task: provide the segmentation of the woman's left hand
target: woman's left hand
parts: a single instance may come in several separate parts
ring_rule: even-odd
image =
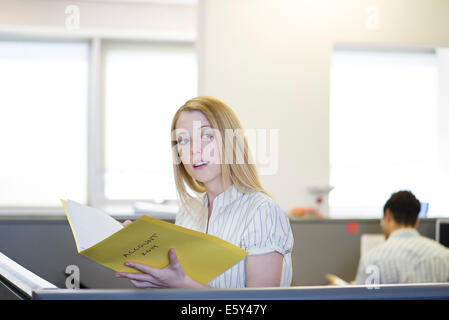
[[[146,265],[134,262],[126,262],[125,265],[138,270],[143,273],[133,273],[117,272],[116,277],[128,278],[137,288],[184,288],[188,287],[191,280],[185,273],[179,261],[173,248],[168,251],[170,263],[166,268],[160,269],[150,267]]]

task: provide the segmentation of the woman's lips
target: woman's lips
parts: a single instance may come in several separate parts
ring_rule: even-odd
[[[197,170],[200,169],[204,168],[205,167],[209,164],[209,162],[203,161],[202,162],[198,162],[194,164],[193,163],[193,168]]]

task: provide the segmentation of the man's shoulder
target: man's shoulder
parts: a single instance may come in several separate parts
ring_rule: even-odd
[[[411,238],[388,240],[380,244],[368,252],[364,256],[365,260],[382,260],[387,258],[390,259],[402,259],[405,257],[412,257],[415,259],[432,256],[447,256],[449,259],[449,249],[443,246],[434,240],[420,235],[419,236]]]
[[[382,243],[381,243],[364,254],[361,258],[362,260],[371,262],[376,261],[383,258],[383,257],[387,251],[391,250],[394,246],[392,246],[392,244],[387,241],[386,241]]]
[[[422,236],[421,237],[420,235],[419,240],[422,245],[422,246],[426,246],[427,250],[425,250],[429,255],[436,256],[440,256],[449,258],[449,249],[438,242],[436,240]]]

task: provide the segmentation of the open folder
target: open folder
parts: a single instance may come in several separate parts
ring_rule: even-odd
[[[147,216],[142,216],[129,225],[124,227],[117,221],[101,210],[94,208],[69,200],[61,200],[73,233],[78,252],[83,255],[109,268],[119,272],[138,272],[137,270],[123,265],[127,261],[133,261],[157,268],[163,268],[169,265],[168,250],[173,247],[184,270],[189,277],[203,284],[207,283],[225,271],[245,257],[248,253],[244,250],[219,238],[185,228]]]

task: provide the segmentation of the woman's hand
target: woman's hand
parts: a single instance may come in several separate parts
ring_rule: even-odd
[[[131,220],[127,220],[125,221],[122,223],[121,223],[123,227],[125,227],[132,223],[132,221]]]
[[[193,280],[186,275],[179,261],[173,248],[169,250],[169,257],[170,263],[166,268],[160,269],[150,267],[146,265],[134,262],[126,262],[125,265],[143,272],[144,273],[131,273],[117,272],[115,277],[121,277],[129,279],[137,288],[197,288],[204,287],[203,285]]]

